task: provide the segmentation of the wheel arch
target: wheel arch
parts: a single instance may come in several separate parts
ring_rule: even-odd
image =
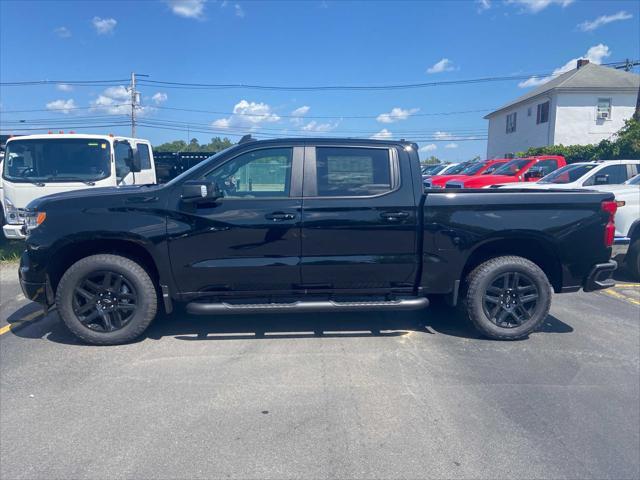
[[[562,288],[562,263],[551,241],[539,236],[523,234],[515,236],[495,238],[490,238],[475,247],[468,256],[462,271],[461,279],[464,280],[471,271],[477,266],[492,258],[508,255],[520,256],[531,261],[540,267],[546,275],[555,292],[560,292]]]
[[[124,238],[111,238],[107,239],[84,239],[67,243],[56,250],[48,264],[47,269],[50,285],[55,294],[59,282],[66,270],[77,261],[90,255],[103,254],[110,254],[119,255],[130,259],[141,265],[147,271],[157,288],[160,278],[160,274],[153,256],[145,245],[132,239]]]

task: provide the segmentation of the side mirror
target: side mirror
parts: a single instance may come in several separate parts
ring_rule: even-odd
[[[544,177],[544,173],[542,170],[536,169],[532,169],[525,173],[524,176],[525,181],[527,181],[531,179],[538,179]]]
[[[181,200],[186,203],[209,203],[214,202],[224,196],[218,185],[213,182],[201,181],[187,181],[182,185]]]
[[[594,181],[594,185],[605,185],[609,184],[609,175],[605,174],[596,174]]]
[[[130,146],[129,150],[129,154],[126,160],[126,163],[130,171],[135,173],[141,171],[141,161],[138,150],[134,153]]]

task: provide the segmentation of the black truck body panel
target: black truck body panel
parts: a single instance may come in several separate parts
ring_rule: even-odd
[[[44,197],[31,203],[29,210],[46,212],[46,221],[29,233],[19,272],[26,296],[51,305],[57,281],[69,263],[88,253],[113,251],[133,256],[152,269],[159,285],[176,301],[204,298],[361,295],[371,296],[449,294],[454,293],[473,259],[493,250],[507,254],[529,252],[528,258],[539,259],[557,292],[578,290],[589,282],[595,265],[608,263],[611,250],[604,245],[603,236],[608,217],[601,209],[601,202],[614,199],[612,194],[580,191],[448,190],[423,190],[416,145],[408,142],[332,139],[288,139],[242,143],[203,162],[164,185],[91,189]],[[198,208],[181,200],[183,182],[202,178],[204,174],[243,154],[265,148],[288,148],[293,152],[289,196],[282,198],[227,198]],[[377,196],[323,197],[314,194],[315,149],[322,147],[389,149],[393,189]]]

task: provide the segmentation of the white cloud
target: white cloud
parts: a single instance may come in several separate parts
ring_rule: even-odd
[[[315,121],[311,121],[301,128],[302,130],[312,132],[328,132],[333,130],[339,126],[339,121],[332,123],[319,123]]]
[[[458,144],[453,142],[451,143],[446,144],[444,148],[447,149],[454,149],[458,148]]]
[[[109,87],[93,101],[91,103],[92,110],[99,110],[114,115],[125,114],[129,114],[131,110],[131,96],[129,90],[124,86],[118,86],[114,87]],[[136,110],[140,111],[141,109]]]
[[[254,129],[263,123],[272,123],[277,122],[281,119],[277,114],[273,113],[269,105],[261,102],[249,102],[243,99],[234,106],[233,113],[230,117],[216,120],[211,123],[213,127],[226,129],[231,127],[251,129]]]
[[[239,4],[235,4],[234,7],[235,15],[241,18],[243,18],[245,17],[245,13],[243,9]]]
[[[48,110],[57,111],[65,114],[69,114],[73,108],[77,108],[73,99],[63,100],[65,99],[59,99],[46,104],[46,109]]]
[[[578,28],[584,32],[593,31],[597,29],[602,26],[606,25],[613,22],[627,20],[633,18],[633,15],[625,11],[621,11],[612,15],[603,15],[599,17],[592,21],[586,21],[579,24]]]
[[[543,10],[552,5],[558,5],[564,8],[573,3],[575,0],[506,0],[506,4],[511,4],[518,5],[523,7],[523,11],[535,14]]]
[[[419,108],[403,109],[399,107],[395,107],[388,113],[382,113],[377,117],[377,121],[381,123],[393,123],[401,120],[405,120],[411,115],[419,111]]]
[[[152,101],[157,105],[158,105],[167,101],[168,97],[167,93],[161,92],[156,92],[152,97]]]
[[[372,139],[390,139],[392,136],[392,132],[391,132],[385,128],[370,137]]]
[[[60,91],[67,92],[73,91],[73,86],[68,84],[57,84],[56,87],[56,89]]]
[[[100,35],[112,34],[117,24],[116,20],[112,18],[102,18],[95,16],[92,20],[92,24],[96,31]]]
[[[478,12],[480,13],[487,10],[491,8],[491,0],[475,0],[478,5]]]
[[[442,59],[427,69],[427,73],[431,74],[444,72],[451,71],[455,70],[455,68],[452,61],[447,58],[442,58]]]
[[[204,9],[206,0],[166,0],[166,2],[169,6],[171,10],[175,15],[187,18],[201,19],[204,15]]]
[[[291,112],[291,116],[297,117],[301,117],[306,115],[310,110],[309,106],[304,105],[304,106],[299,107],[294,110]]]
[[[58,37],[63,38],[70,38],[72,35],[71,31],[66,27],[65,26],[61,26],[54,29],[54,32]]]
[[[566,72],[576,68],[577,62],[580,59],[587,59],[591,62],[597,64],[602,63],[602,60],[610,56],[611,54],[609,47],[603,44],[599,44],[589,48],[585,55],[570,60],[560,67],[555,69],[551,75],[546,77],[532,77],[518,84],[519,87],[524,88],[541,85]]]
[[[432,143],[433,144],[428,144],[424,146],[419,149],[420,152],[426,152],[433,151],[437,149],[437,145]]]
[[[439,131],[435,131],[433,135],[435,139],[442,140],[444,140],[452,138],[452,136],[449,132]]]

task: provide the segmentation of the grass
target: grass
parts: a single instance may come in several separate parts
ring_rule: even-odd
[[[0,235],[0,255],[0,262],[11,262],[19,260],[23,250],[24,250],[25,246],[23,241],[13,241],[7,240],[1,233]]]

